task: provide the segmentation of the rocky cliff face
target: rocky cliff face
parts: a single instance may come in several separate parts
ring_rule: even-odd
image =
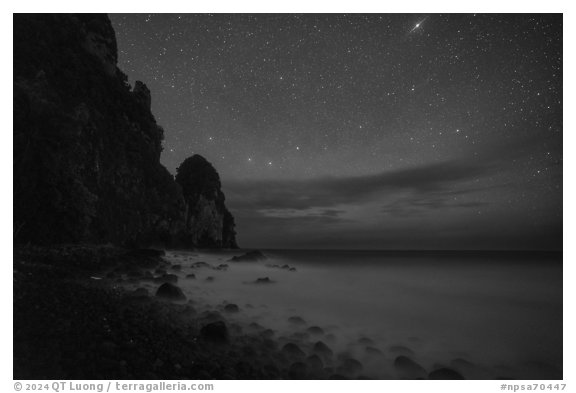
[[[236,244],[233,217],[224,204],[225,197],[221,189],[220,178],[213,166],[200,155],[194,155],[183,162],[177,170],[176,181],[182,188],[186,205],[186,229],[193,237],[193,242],[201,247],[210,248],[237,248]]]
[[[106,15],[22,15],[14,14],[14,237],[16,242],[55,243],[85,242],[131,244],[160,244],[188,246],[199,246],[198,240],[206,236],[216,245],[236,243],[224,242],[226,227],[224,216],[220,217],[212,207],[202,208],[204,201],[197,201],[195,209],[206,213],[199,214],[202,224],[194,224],[181,188],[159,161],[162,149],[163,131],[157,124],[150,110],[151,99],[150,90],[141,82],[136,82],[133,89],[127,84],[127,78],[117,67],[117,49],[114,31]],[[195,232],[196,228],[202,228],[202,236]]]

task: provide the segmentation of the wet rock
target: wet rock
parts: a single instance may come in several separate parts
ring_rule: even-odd
[[[207,263],[202,261],[199,261],[194,263],[190,266],[193,268],[198,268],[211,267],[211,265]]]
[[[216,343],[222,344],[227,343],[229,338],[228,331],[226,324],[222,321],[215,321],[217,322],[210,323],[202,327],[200,333],[201,337],[205,340]]]
[[[362,371],[363,367],[361,363],[357,360],[352,358],[349,358],[344,360],[342,365],[342,369],[347,375],[356,376]]]
[[[240,311],[239,308],[236,304],[226,304],[224,307],[224,311],[230,313],[237,313]]]
[[[372,346],[374,343],[370,338],[364,337],[362,337],[358,339],[358,343],[364,345],[368,346]]]
[[[321,328],[317,326],[311,326],[306,330],[309,334],[314,335],[322,335],[324,334],[324,330]]]
[[[274,282],[275,281],[270,280],[270,278],[268,277],[265,277],[261,278],[257,278],[255,282],[257,284],[270,284]]]
[[[461,374],[456,371],[449,368],[441,368],[439,369],[434,371],[429,374],[428,378],[431,380],[463,380],[464,378]]]
[[[188,279],[196,279],[196,278],[195,274],[191,273],[189,274],[187,274],[186,277]]]
[[[205,281],[208,282],[212,282],[216,279],[212,276],[209,276],[205,278]]]
[[[313,352],[318,355],[325,361],[332,359],[333,355],[333,351],[324,343],[321,341],[319,341],[315,343],[313,348]]]
[[[291,364],[289,368],[288,373],[289,378],[294,379],[304,379],[306,378],[307,370],[307,365],[301,362],[297,362],[292,364]]]
[[[159,297],[168,299],[173,300],[185,300],[187,296],[185,296],[180,288],[170,283],[166,282],[161,285],[156,292],[156,296]]]
[[[232,323],[234,324],[230,324],[229,330],[232,335],[237,335],[237,336],[242,334],[242,328],[240,325],[236,324]]]
[[[423,378],[427,376],[426,370],[421,366],[408,357],[404,356],[398,356],[394,362],[394,366],[399,375],[401,379],[416,379]]]
[[[314,354],[312,355],[311,355],[306,358],[306,362],[312,372],[318,373],[322,370],[324,365],[322,360],[318,355]]]
[[[161,268],[157,268],[155,271],[155,273],[159,275],[163,275],[167,274],[167,271],[166,270]]]
[[[288,322],[295,325],[304,325],[307,323],[301,317],[297,316],[293,316],[288,318]]]
[[[171,269],[176,271],[180,271],[182,268],[182,266],[178,264],[176,265],[171,266]]]
[[[263,253],[257,250],[253,250],[255,251],[251,251],[239,256],[235,256],[230,259],[230,261],[235,262],[255,262],[257,261],[266,260],[267,258]]]
[[[300,358],[305,356],[305,354],[296,344],[292,343],[286,343],[282,348],[281,352],[286,355],[292,357],[296,357]]]
[[[275,334],[275,332],[271,329],[265,329],[261,334],[262,337],[266,339],[271,339]]]
[[[249,328],[253,330],[260,331],[264,329],[263,326],[262,326],[256,322],[251,322],[248,326]]]
[[[280,374],[278,367],[272,363],[268,364],[266,364],[263,368],[265,379],[269,379],[273,380],[274,379],[278,379]]]
[[[325,340],[330,343],[334,344],[337,340],[335,335],[331,333],[330,333],[325,336]]]
[[[290,266],[289,271],[294,272],[298,271],[297,270],[295,267],[291,267]]]
[[[283,266],[282,264],[281,269],[288,270],[290,269],[290,266],[286,264],[284,265]]]

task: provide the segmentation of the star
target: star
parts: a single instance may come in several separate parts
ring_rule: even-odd
[[[240,188],[246,179],[259,182],[259,187],[273,181],[304,181],[322,185],[326,177],[344,179],[384,174],[412,175],[411,170],[464,160],[471,168],[480,162],[481,187],[470,191],[464,175],[443,183],[447,195],[463,195],[454,206],[437,200],[435,193],[396,205],[394,221],[384,220],[369,234],[371,246],[379,247],[377,233],[397,232],[400,223],[417,228],[418,213],[450,231],[457,229],[467,213],[476,213],[475,206],[491,206],[481,214],[487,220],[471,224],[465,235],[470,246],[494,247],[515,242],[514,247],[554,246],[556,239],[546,230],[533,229],[530,239],[547,239],[536,245],[533,241],[519,242],[519,236],[506,238],[516,224],[523,234],[527,228],[561,227],[562,207],[562,15],[454,14],[418,14],[407,15],[385,14],[359,17],[346,15],[248,15],[156,14],[110,15],[118,38],[119,67],[132,80],[143,80],[151,91],[153,114],[164,131],[165,141],[161,161],[172,174],[185,158],[197,152],[213,162],[227,189]],[[254,239],[254,247],[268,244],[268,236],[256,237],[250,217],[237,220],[243,236]],[[379,217],[367,198],[358,204],[358,222],[366,223]],[[503,232],[489,232],[495,243],[482,245],[487,224]],[[231,191],[228,198],[232,212],[241,204]],[[462,242],[447,240],[446,247],[460,247]],[[395,197],[387,190],[382,200]],[[505,201],[516,201],[512,210]],[[399,236],[400,245],[410,244]],[[516,187],[503,187],[513,181]],[[450,175],[442,170],[437,176]],[[535,215],[531,206],[539,206]]]
[[[428,18],[428,16],[425,17],[425,18],[415,24],[415,26],[411,29],[409,33],[411,33],[418,29]]]

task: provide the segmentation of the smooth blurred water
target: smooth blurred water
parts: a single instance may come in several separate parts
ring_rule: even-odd
[[[510,376],[521,378],[549,378],[562,369],[562,270],[561,255],[446,253],[418,253],[343,251],[272,251],[265,251],[269,259],[262,262],[228,262],[229,257],[243,252],[228,254],[185,252],[169,252],[166,259],[183,265],[182,277],[191,271],[196,274],[197,280],[180,279],[179,284],[191,299],[214,306],[227,302],[237,304],[243,311],[236,317],[246,322],[255,320],[263,326],[275,329],[279,335],[287,335],[306,328],[292,326],[286,320],[291,316],[300,316],[311,326],[318,326],[333,334],[335,339],[330,345],[338,351],[346,351],[362,359],[365,345],[358,344],[358,338],[367,337],[391,359],[395,356],[389,347],[402,345],[413,351],[414,356],[423,366],[448,365],[455,359],[460,358],[477,365],[471,377],[484,378]],[[204,261],[214,265],[226,263],[230,266],[226,272],[204,268],[190,268],[190,263]],[[265,266],[271,264],[296,266],[296,272]],[[268,277],[276,283],[257,285],[252,282],[261,277]],[[207,276],[215,277],[213,282],[204,281]]]

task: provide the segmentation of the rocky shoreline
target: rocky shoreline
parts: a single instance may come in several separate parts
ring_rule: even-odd
[[[302,325],[302,337],[277,337],[274,331],[257,323],[241,324],[233,316],[241,311],[232,303],[211,308],[192,299],[186,299],[177,285],[179,267],[162,259],[163,252],[154,250],[128,250],[99,246],[68,246],[55,248],[26,247],[15,249],[14,268],[14,379],[367,379],[362,363],[346,354],[333,352],[320,327],[306,327],[296,316],[291,323]],[[452,369],[440,368],[429,373],[406,354],[388,360],[393,363],[399,379],[463,379],[462,374]],[[383,353],[367,344],[372,357],[383,359]],[[155,293],[139,285],[144,282],[154,283]],[[225,270],[226,263],[215,268]]]

